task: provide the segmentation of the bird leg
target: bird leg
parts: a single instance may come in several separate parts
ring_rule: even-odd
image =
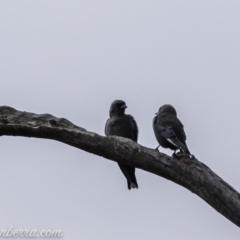
[[[176,151],[178,150],[174,150],[173,155],[172,153],[172,157],[175,157],[177,155]]]
[[[160,146],[160,145],[156,148],[155,147],[156,152]]]

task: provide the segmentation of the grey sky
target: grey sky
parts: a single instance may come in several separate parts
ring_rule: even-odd
[[[240,191],[240,159],[239,155],[240,113],[240,66],[240,2],[216,0],[209,1],[121,0],[63,1],[59,0],[43,1],[1,0],[0,5],[0,76],[1,86],[0,105],[8,105],[18,109],[39,113],[50,113],[59,117],[64,117],[78,125],[104,135],[104,128],[111,102],[116,99],[123,99],[128,105],[127,113],[131,114],[136,118],[140,130],[139,143],[154,149],[157,145],[152,128],[152,118],[160,106],[166,103],[172,104],[177,110],[179,117],[184,124],[190,151],[236,189]],[[16,228],[55,228],[63,230],[64,239],[105,240],[157,240],[161,239],[172,240],[180,239],[189,240],[215,239],[222,240],[228,239],[239,240],[240,230],[198,197],[185,189],[169,181],[137,169],[138,190],[127,191],[126,180],[115,163],[60,143],[48,140],[7,137],[1,137],[1,171],[0,220],[1,228],[6,228],[12,225]],[[170,150],[159,150],[171,154]]]

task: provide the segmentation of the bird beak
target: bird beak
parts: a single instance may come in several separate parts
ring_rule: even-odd
[[[158,111],[157,113],[154,114],[157,115],[158,115]]]
[[[127,107],[128,106],[125,105],[121,106],[121,109],[126,109]]]

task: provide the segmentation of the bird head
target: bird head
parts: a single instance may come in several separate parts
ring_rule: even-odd
[[[114,116],[115,115],[123,115],[125,112],[125,110],[127,107],[125,102],[121,100],[115,100],[111,105],[109,115],[110,113],[110,117]]]
[[[177,116],[177,113],[175,109],[172,105],[168,104],[164,104],[166,105],[162,105],[159,109],[159,111],[155,114],[158,115],[166,115],[164,114],[169,115]]]

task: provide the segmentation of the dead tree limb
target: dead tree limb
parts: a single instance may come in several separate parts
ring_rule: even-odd
[[[133,166],[165,178],[174,182],[186,188],[197,195],[228,219],[240,227],[240,195],[237,191],[218,176],[208,167],[196,159],[192,160],[189,165],[180,160],[168,156],[155,150],[142,146],[130,140],[119,137],[105,137],[89,131],[75,125],[66,119],[55,117],[49,114],[37,114],[18,111],[11,107],[3,106],[0,109],[0,135],[30,137],[50,139],[59,141],[83,150],[103,157],[110,160],[119,162]]]

